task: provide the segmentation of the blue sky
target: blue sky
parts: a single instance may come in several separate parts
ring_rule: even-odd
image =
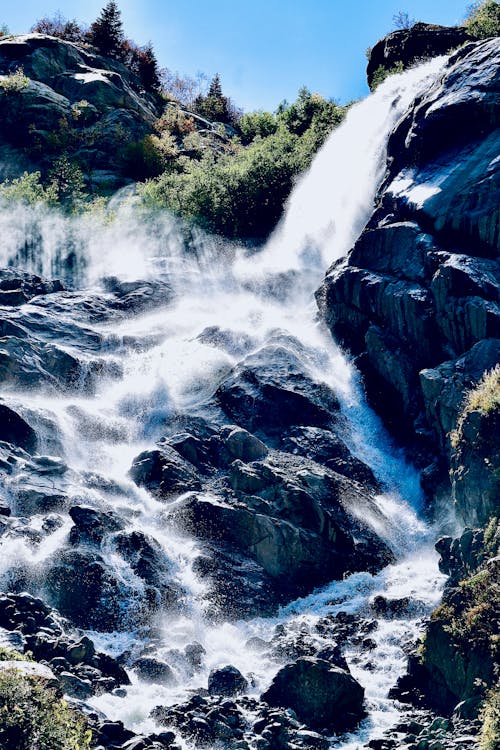
[[[182,73],[196,74],[200,70],[210,75],[220,72],[224,91],[243,109],[275,109],[282,99],[293,101],[299,88],[304,85],[313,91],[343,102],[364,96],[367,92],[365,77],[365,50],[393,27],[393,15],[401,9],[417,20],[452,25],[463,20],[469,0],[294,0],[119,0],[126,34],[140,44],[152,41],[161,65]],[[27,31],[36,19],[60,10],[64,16],[88,23],[97,17],[106,0],[25,0],[14,2],[3,0],[0,12],[0,24],[5,23],[15,34]]]

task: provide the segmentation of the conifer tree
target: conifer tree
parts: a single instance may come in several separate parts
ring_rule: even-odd
[[[124,36],[120,11],[115,0],[110,0],[103,9],[100,16],[90,27],[89,38],[90,43],[94,45],[102,55],[118,58],[122,57],[122,48],[124,40]]]

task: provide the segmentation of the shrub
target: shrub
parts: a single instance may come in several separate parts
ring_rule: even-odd
[[[0,79],[0,86],[6,93],[18,93],[30,86],[30,79],[24,73],[23,68],[19,68]]]
[[[487,695],[480,717],[483,723],[480,737],[479,750],[498,750],[498,742],[500,735],[500,689],[497,687],[490,691]]]
[[[31,29],[31,32],[45,34],[73,42],[80,43],[85,40],[86,30],[79,25],[75,20],[68,20],[58,11],[54,16],[50,17],[46,16],[38,20]]]
[[[25,203],[32,205],[41,203],[50,204],[54,204],[57,199],[56,193],[53,187],[45,187],[41,180],[41,173],[37,171],[31,173],[25,172],[18,178],[10,180],[6,180],[0,184],[0,198],[8,201]]]
[[[480,39],[496,36],[500,34],[500,4],[495,0],[486,0],[486,2],[476,2],[471,7],[465,22],[465,26],[472,37]]]
[[[143,139],[126,145],[123,150],[122,160],[123,164],[123,173],[134,180],[141,181],[156,177],[161,174],[164,168],[169,148],[172,148],[172,156],[175,155],[175,145],[168,135],[164,137],[158,137],[147,135]]]
[[[90,748],[91,734],[83,717],[70,710],[67,703],[63,700],[39,678],[25,677],[14,669],[0,671],[0,747],[20,750],[84,750]]]
[[[468,414],[473,411],[480,411],[486,414],[500,411],[500,364],[495,366],[492,370],[486,371],[477,385],[466,393],[462,409],[458,418],[456,428],[450,434],[450,441],[452,448],[457,449],[461,441],[464,424]]]
[[[404,70],[404,65],[402,61],[398,61],[390,70],[381,65],[374,71],[370,88],[372,92],[388,77],[392,75],[402,73]]]
[[[278,123],[275,116],[268,112],[259,111],[248,113],[243,115],[238,124],[238,130],[240,134],[242,143],[247,145],[254,141],[256,137],[265,138],[275,133],[278,127]]]

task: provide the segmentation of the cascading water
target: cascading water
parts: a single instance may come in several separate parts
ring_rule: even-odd
[[[113,653],[144,648],[161,658],[197,640],[207,650],[203,668],[182,676],[177,686],[145,685],[134,679],[125,696],[106,694],[90,702],[109,716],[141,731],[154,727],[148,716],[153,706],[172,704],[205,685],[210,668],[230,663],[254,678],[252,691],[259,696],[281,664],[245,646],[251,636],[267,640],[277,625],[305,633],[318,642],[328,641],[316,627],[323,617],[343,611],[370,616],[369,601],[380,592],[389,597],[412,597],[410,612],[394,620],[381,621],[373,636],[371,656],[364,659],[359,645],[346,645],[345,653],[352,672],[365,688],[369,717],[356,735],[344,737],[341,748],[355,748],[395,722],[398,707],[386,695],[404,669],[403,642],[415,636],[422,618],[439,600],[441,580],[432,549],[433,532],[418,517],[420,498],[418,476],[389,443],[381,424],[366,405],[357,374],[318,321],[312,296],[329,264],[347,253],[368,219],[385,166],[387,136],[418,94],[430,88],[444,62],[436,60],[387,81],[367,100],[352,107],[343,125],[332,135],[293,192],[283,221],[265,248],[250,257],[242,250],[199,235],[186,252],[180,231],[171,217],[142,217],[132,199],[115,199],[114,219],[95,225],[95,218],[68,219],[56,213],[23,207],[0,212],[1,265],[20,265],[50,277],[63,274],[78,289],[103,294],[99,279],[109,275],[128,280],[162,276],[173,294],[165,304],[132,319],[80,321],[78,300],[73,296],[52,313],[49,305],[36,311],[39,323],[52,314],[73,326],[63,345],[79,359],[92,360],[90,340],[99,339],[99,357],[122,375],[97,379],[93,395],[54,396],[45,392],[7,393],[4,400],[18,405],[47,431],[47,452],[62,457],[72,471],[72,495],[88,505],[117,513],[136,529],[156,539],[172,564],[174,577],[186,593],[180,613],[158,619],[155,638],[126,626],[111,633],[91,633],[97,644]],[[345,440],[352,453],[371,467],[384,488],[368,523],[391,546],[397,561],[377,574],[356,573],[283,608],[276,617],[212,625],[206,617],[204,601],[206,587],[191,570],[197,551],[197,542],[171,532],[166,506],[132,483],[127,473],[134,457],[162,437],[162,428],[173,414],[199,413],[224,377],[245,357],[262,349],[273,340],[300,357],[303,369],[316,383],[325,383],[336,393],[346,420]],[[0,582],[5,590],[15,579],[43,581],[44,562],[63,546],[72,523],[68,519],[35,550],[29,540],[17,538],[2,541]],[[134,591],[142,584],[110,544],[102,553],[134,603]],[[231,344],[215,346],[200,334],[208,330],[230,331]],[[108,487],[88,486],[90,473],[105,479]],[[40,522],[35,513],[30,521],[34,530]],[[7,485],[7,492],[15,499],[15,487]]]

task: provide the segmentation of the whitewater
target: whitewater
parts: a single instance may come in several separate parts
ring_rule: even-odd
[[[102,292],[102,277],[117,277],[124,281],[164,277],[172,288],[172,299],[150,312],[127,320],[92,324],[92,330],[110,344],[109,363],[118,363],[124,372],[119,379],[100,378],[94,393],[53,396],[43,392],[8,393],[9,403],[21,405],[43,427],[43,416],[57,425],[61,456],[75,472],[74,494],[93,507],[109,508],[110,501],[118,514],[125,514],[133,527],[157,539],[174,567],[176,577],[188,594],[181,614],[157,619],[155,641],[139,631],[89,632],[97,647],[115,656],[127,651],[139,654],[147,644],[151,655],[165,658],[196,640],[207,651],[202,669],[181,674],[177,686],[145,685],[131,673],[132,685],[119,695],[107,694],[89,700],[93,707],[140,733],[156,729],[148,714],[155,706],[176,704],[206,685],[211,668],[232,664],[251,680],[250,694],[260,695],[282,665],[247,645],[250,638],[268,640],[278,624],[326,643],[316,627],[321,618],[343,612],[374,618],[369,604],[379,593],[390,598],[411,597],[411,612],[391,620],[379,620],[368,659],[359,645],[347,644],[344,650],[352,675],[365,687],[368,716],[354,734],[332,739],[332,746],[353,750],[394,725],[401,709],[387,694],[406,667],[405,645],[416,639],[425,619],[440,600],[444,577],[439,573],[433,544],[439,531],[423,517],[419,475],[392,443],[378,418],[367,405],[358,373],[318,318],[314,295],[329,265],[347,255],[368,220],[385,170],[388,136],[415,99],[429,89],[444,66],[443,57],[400,75],[392,76],[364,101],[351,107],[345,121],[330,137],[292,193],[281,224],[263,249],[251,251],[193,231],[188,246],[180,223],[168,215],[146,216],[127,190],[112,201],[108,216],[69,218],[40,207],[4,208],[0,213],[0,265],[18,267],[69,282],[74,290]],[[346,421],[344,440],[353,454],[370,466],[385,490],[377,497],[378,512],[368,521],[394,552],[397,561],[377,574],[359,572],[283,607],[275,617],[214,624],[207,615],[206,586],[192,570],[198,549],[196,541],[173,532],[168,523],[169,508],[133,483],[128,475],[133,458],[162,437],[162,426],[174,414],[200,413],[218,385],[239,361],[277,339],[301,356],[304,369],[314,381],[326,383],[337,395]],[[68,538],[70,519],[35,551],[24,538],[1,541],[0,586],[7,591],[15,569],[39,571]],[[82,486],[77,477],[88,471],[97,472],[119,488],[115,496]],[[138,587],[138,581],[111,547],[106,562],[127,585]],[[201,333],[212,330],[230,331],[232,346],[213,346]],[[68,343],[67,350],[81,357],[76,344]],[[56,450],[47,437],[47,453]],[[70,319],[71,309],[57,313]]]

